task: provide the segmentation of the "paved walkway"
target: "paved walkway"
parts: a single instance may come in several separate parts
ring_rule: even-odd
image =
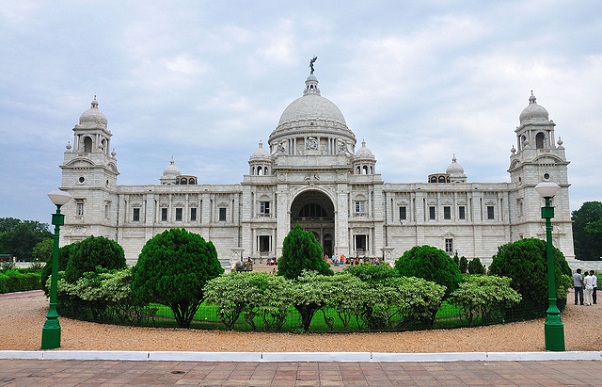
[[[602,361],[512,361],[488,362],[484,361],[379,363],[293,362],[246,362],[242,363],[222,362],[155,361],[43,360],[0,360],[0,386],[171,386],[175,385],[208,386],[371,386],[379,387],[398,386],[602,386]]]

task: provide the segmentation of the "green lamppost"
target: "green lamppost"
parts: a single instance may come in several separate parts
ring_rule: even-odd
[[[52,270],[49,307],[47,317],[42,332],[42,338],[41,349],[52,349],[60,347],[61,329],[58,319],[57,304],[58,268],[59,242],[59,227],[64,224],[64,216],[60,212],[60,208],[71,199],[71,195],[67,192],[58,190],[54,190],[47,195],[56,206],[56,213],[52,215],[52,223],[55,227],[54,232],[54,243],[52,261]]]
[[[555,275],[555,265],[553,253],[551,220],[554,216],[554,208],[550,204],[551,199],[555,196],[556,192],[560,189],[559,185],[553,182],[543,182],[538,184],[535,188],[540,195],[545,199],[545,207],[541,207],[542,218],[546,219],[546,247],[549,305],[546,314],[546,319],[544,324],[545,342],[546,350],[555,351],[565,351],[564,334],[564,328],[557,305]]]

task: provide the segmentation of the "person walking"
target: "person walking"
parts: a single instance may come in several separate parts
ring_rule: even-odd
[[[595,275],[593,270],[590,270],[590,277],[593,277],[593,289],[592,296],[593,304],[596,304],[597,302],[597,298],[596,294],[597,288],[597,278]]]
[[[573,275],[573,285],[575,296],[575,305],[577,305],[579,300],[579,305],[584,305],[583,292],[583,279],[581,275],[581,270],[579,267]]]
[[[593,294],[593,278],[590,274],[590,273],[586,271],[586,275],[584,281],[584,304],[587,306],[591,306],[593,302],[592,298]]]

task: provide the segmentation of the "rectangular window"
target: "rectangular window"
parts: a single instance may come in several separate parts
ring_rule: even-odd
[[[111,202],[106,202],[105,205],[105,219],[109,219],[110,217],[110,212]]]
[[[494,206],[487,206],[487,218],[488,220],[492,220],[495,219]]]
[[[135,223],[136,222],[140,221],[140,208],[133,208],[133,215],[132,219]]]
[[[168,220],[168,209],[166,208],[161,208],[161,221],[165,221],[164,222]]]
[[[444,206],[444,219],[448,220],[451,219],[451,207],[449,206]]]
[[[270,213],[270,202],[268,201],[264,201],[260,202],[260,214],[264,216],[268,216]]]
[[[465,206],[459,206],[458,210],[459,219],[463,220],[466,219]]]
[[[451,254],[449,255],[453,254],[453,239],[449,238],[446,238],[445,241],[445,249],[446,253]]]
[[[220,207],[219,210],[219,221],[226,221],[226,210],[228,210],[224,207]]]
[[[400,221],[406,220],[407,219],[406,216],[407,216],[406,211],[406,207],[404,206],[400,206],[399,209],[399,215]]]
[[[79,199],[77,200],[76,201],[76,216],[81,217],[84,215],[84,201],[83,199]]]
[[[355,238],[356,255],[362,255],[366,254],[367,250],[367,244],[368,236],[366,235],[356,235]]]
[[[434,206],[430,206],[429,209],[429,219],[431,220],[435,220],[436,218],[436,207]]]
[[[366,210],[365,201],[355,201],[355,213],[358,214],[365,214]]]
[[[196,221],[197,219],[197,208],[190,208],[190,221]]]
[[[182,221],[183,217],[183,209],[181,208],[176,208],[176,221]]]

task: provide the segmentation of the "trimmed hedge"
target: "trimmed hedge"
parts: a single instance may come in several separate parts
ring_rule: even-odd
[[[30,272],[24,273],[18,270],[14,269],[0,272],[0,293],[8,293],[42,289],[41,288],[41,272]]]

